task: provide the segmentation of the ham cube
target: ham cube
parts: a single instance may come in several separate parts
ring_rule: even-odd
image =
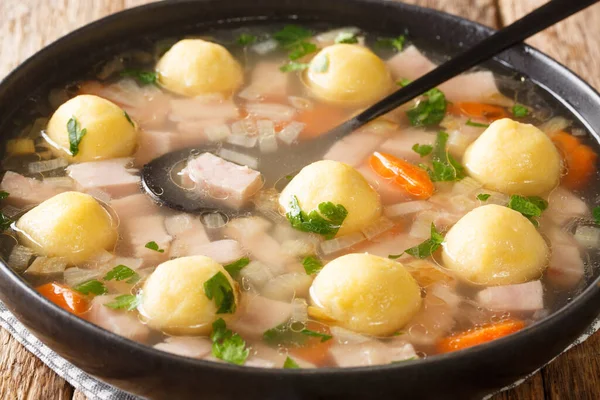
[[[402,253],[407,249],[415,246],[421,243],[424,239],[412,237],[406,233],[402,234],[383,234],[369,241],[364,245],[362,245],[355,251],[364,252],[386,258],[390,255],[397,255]],[[409,254],[404,254],[397,260],[400,261],[413,258]]]
[[[484,307],[494,311],[522,311],[531,312],[544,309],[543,294],[543,286],[540,280],[519,284],[489,287],[479,292],[476,296],[478,303]]]
[[[233,100],[224,100],[221,95],[207,95],[192,98],[178,99],[173,99],[170,101],[171,105],[171,113],[168,118],[174,122],[186,122],[200,120],[213,120],[217,119],[224,120],[229,120],[239,118],[239,111]]]
[[[246,205],[250,199],[262,186],[263,182],[260,173],[245,166],[241,166],[218,157],[210,153],[204,153],[189,162],[185,170],[192,181],[196,183],[196,189],[203,194],[219,201],[234,209],[239,209]]]
[[[379,194],[383,204],[390,204],[409,201],[413,198],[409,195],[405,190],[394,184],[388,179],[382,177],[373,171],[371,167],[367,164],[364,164],[357,168],[357,169],[367,181]]]
[[[286,322],[291,318],[292,312],[292,303],[271,300],[261,296],[247,294],[242,297],[240,309],[245,310],[238,319],[227,324],[231,329],[244,337],[262,337],[265,331],[276,327]]]
[[[167,232],[165,228],[165,218],[160,215],[151,215],[132,218],[125,221],[121,225],[121,230],[122,240],[118,245],[118,251],[123,254],[132,254],[136,258],[142,258],[144,261],[144,266],[154,266],[168,259],[170,245],[173,238]],[[145,247],[148,242],[155,242],[162,251],[156,251]]]
[[[212,350],[212,342],[209,338],[203,337],[168,337],[164,342],[154,345],[154,348],[163,351],[182,356],[194,358],[202,358],[210,354]]]
[[[201,255],[211,258],[221,264],[228,264],[246,256],[246,252],[237,241],[228,239],[215,241],[208,243],[204,242],[192,243],[187,242],[188,246],[184,248],[180,247],[181,243],[181,239],[178,238],[174,240],[171,246],[170,257],[177,257]]]
[[[140,167],[160,156],[171,151],[177,150],[176,141],[176,134],[171,132],[159,131],[140,131],[138,134],[138,145],[136,153],[134,155],[134,163],[136,167]]]
[[[122,224],[127,220],[135,217],[155,215],[156,213],[160,212],[160,206],[153,202],[150,198],[143,194],[139,193],[114,200],[110,203],[112,208],[119,217]]]
[[[145,342],[151,332],[148,327],[140,322],[136,312],[123,310],[114,310],[104,305],[114,300],[118,295],[102,295],[95,297],[92,301],[90,310],[83,315],[85,319],[111,332],[137,342]]]
[[[375,340],[371,340],[367,342],[356,344],[335,344],[330,349],[330,354],[337,365],[341,367],[354,367],[387,364],[394,362],[412,359],[418,357],[412,345],[408,343],[397,344],[392,342],[388,344]]]
[[[423,162],[419,154],[412,150],[412,148],[415,144],[426,145],[434,145],[437,135],[431,132],[426,132],[419,129],[409,128],[404,130],[400,133],[392,137],[381,144],[379,151],[390,154],[397,157],[405,160],[411,163],[416,164]]]
[[[108,160],[97,161],[74,164],[67,167],[67,171],[70,177],[76,181],[81,190],[86,191],[96,189],[100,189],[115,198],[123,197],[137,193],[140,189],[140,177],[130,173],[127,167],[134,160],[131,158],[120,158]]]
[[[38,204],[60,193],[67,191],[68,189],[53,185],[46,182],[31,178],[26,177],[11,171],[7,171],[4,176],[0,185],[0,190],[8,192],[10,195],[4,202],[13,206],[20,208],[30,205]]]
[[[581,281],[585,274],[585,268],[584,263],[581,257],[579,248],[574,245],[569,245],[552,243],[552,253],[548,268],[546,272],[549,281],[556,286],[564,288],[570,288],[575,287]]]
[[[588,207],[583,200],[568,190],[562,187],[559,187],[550,193],[548,200],[549,205],[547,209],[543,214],[544,217],[548,217],[556,224],[561,225],[567,222],[574,217],[580,217],[588,215],[589,211]]]
[[[365,162],[372,152],[386,139],[387,135],[374,133],[367,130],[360,130],[354,132],[338,141],[332,146],[324,156],[323,159],[338,161],[356,167]]]
[[[447,100],[454,102],[474,102],[499,105],[502,106],[511,106],[515,102],[501,94],[496,84],[495,78],[492,72],[488,71],[479,71],[460,75],[447,81],[438,87],[445,95]]]
[[[424,75],[437,67],[414,46],[409,46],[403,51],[395,55],[386,62],[393,76],[396,80],[405,79],[414,80],[419,77]]]
[[[286,98],[289,82],[290,74],[282,74],[280,70],[281,63],[270,61],[268,62],[259,62],[252,71],[251,82],[249,86],[240,92],[240,97],[244,97],[248,100],[259,100],[265,96],[281,98]]]

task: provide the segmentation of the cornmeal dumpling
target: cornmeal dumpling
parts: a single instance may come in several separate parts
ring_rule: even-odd
[[[212,300],[207,297],[204,284],[219,273],[223,274],[233,292],[235,304],[238,305],[238,296],[237,289],[231,277],[220,264],[208,257],[202,256],[191,256],[174,259],[160,264],[145,282],[141,296],[140,311],[149,326],[155,329],[175,335],[200,335],[210,333],[212,323],[219,318],[227,320],[232,314],[225,313],[217,314],[218,308],[215,302],[215,296]]]
[[[135,150],[137,141],[137,130],[134,123],[120,107],[110,101],[94,95],[79,95],[62,104],[54,113],[49,121],[47,129],[47,138],[57,155],[76,162],[81,162],[131,156]],[[70,133],[69,127],[77,133],[86,132],[77,141]],[[75,141],[76,146],[75,155],[71,148]],[[73,122],[69,123],[72,118]]]
[[[218,44],[199,39],[184,39],[173,45],[162,57],[157,64],[158,80],[161,86],[175,93],[187,96],[196,96],[211,93],[219,93],[230,94],[238,88],[243,82],[243,71],[240,65],[233,57],[226,48]]]
[[[331,261],[319,272],[310,289],[311,303],[311,315],[316,318],[320,318],[356,332],[377,336],[385,336],[392,335],[404,326],[414,316],[421,306],[421,290],[417,283],[403,265],[390,259],[363,253],[365,254],[348,254]]]
[[[463,162],[470,176],[480,181],[486,188],[509,194],[518,194],[528,196],[546,194],[558,185],[561,173],[561,166],[560,155],[549,137],[533,125],[525,124],[505,118],[494,122],[487,128],[479,138],[468,147],[464,155]]]
[[[369,49],[363,46],[351,44],[336,44],[322,49],[311,61],[306,73],[306,80],[307,84],[315,96],[328,102],[351,105],[364,105],[373,103],[389,92],[394,85],[389,71],[385,63]]]
[[[282,192],[279,198],[279,203],[286,212],[290,211],[292,202],[295,195],[302,211],[309,213],[314,210],[318,210],[319,203],[331,202],[335,205],[342,204],[348,213],[337,233],[340,236],[359,231],[377,219],[381,214],[381,204],[379,195],[368,183],[360,173],[350,166],[340,162],[328,160],[323,160],[311,164],[303,168],[290,182]]]
[[[462,217],[450,230],[446,235],[442,254],[444,265],[462,279],[475,284],[484,285],[503,285],[523,283],[541,276],[549,261],[549,249],[544,239],[531,222],[520,213],[504,206],[494,205],[486,205],[477,208]]]
[[[49,257],[61,257],[71,264],[77,264],[85,261],[101,250],[112,250],[117,239],[117,231],[116,224],[107,210],[90,195],[78,192],[66,192],[57,195],[45,201],[29,211],[20,218],[16,224],[19,237],[21,243],[31,248],[38,254]]]

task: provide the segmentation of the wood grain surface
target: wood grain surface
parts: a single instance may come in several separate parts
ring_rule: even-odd
[[[150,2],[149,0],[0,0],[0,79],[21,62],[44,46],[76,28],[102,17],[121,10]],[[560,357],[519,387],[495,396],[493,400],[541,400],[600,399],[600,333]],[[572,69],[595,87],[600,90],[600,3],[531,38],[529,43],[549,54]],[[85,400],[85,396],[79,393],[15,341],[4,330],[0,330],[0,399],[64,399]],[[441,10],[468,18],[496,28],[510,23],[545,2],[544,0],[408,0],[407,2]]]

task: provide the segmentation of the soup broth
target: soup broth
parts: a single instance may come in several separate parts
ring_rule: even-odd
[[[321,135],[389,93],[435,68],[435,64],[405,37],[383,37],[352,27],[329,29],[288,25],[211,32],[208,36],[159,40],[151,48],[128,51],[104,62],[88,77],[49,91],[47,102],[36,102],[32,115],[7,144],[1,184],[4,260],[43,295],[61,307],[109,331],[167,352],[197,358],[257,367],[290,368],[345,367],[395,363],[468,348],[514,333],[554,312],[582,288],[590,271],[589,254],[600,246],[592,193],[584,192],[596,179],[596,156],[583,129],[573,125],[562,109],[539,99],[529,83],[478,70],[461,75],[334,143],[330,148],[310,144]],[[140,168],[161,155],[190,147],[189,157],[166,171],[188,196],[215,205],[215,210],[191,215],[156,204],[140,187]],[[499,92],[498,81],[515,90],[509,95]],[[303,168],[301,160],[322,159]]]

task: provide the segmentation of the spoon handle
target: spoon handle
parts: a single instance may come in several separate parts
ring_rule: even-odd
[[[429,90],[438,86],[444,82],[491,58],[506,49],[585,8],[600,0],[552,0],[506,27],[500,30],[436,68],[430,72],[386,97],[346,122],[330,131],[326,136],[334,136],[338,138],[347,134],[378,117],[383,115]]]

